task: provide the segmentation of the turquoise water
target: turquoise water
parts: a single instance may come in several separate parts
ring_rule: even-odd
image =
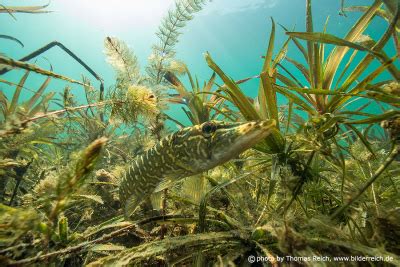
[[[113,36],[125,41],[134,51],[138,58],[144,71],[148,57],[151,53],[151,46],[158,41],[155,33],[162,18],[166,15],[169,8],[173,7],[173,1],[169,0],[123,1],[53,0],[47,9],[54,12],[46,14],[15,14],[16,20],[6,14],[0,15],[1,33],[16,37],[24,43],[23,48],[8,40],[0,40],[1,52],[13,58],[19,58],[54,40],[61,42],[81,58],[104,79],[106,89],[114,84],[114,74],[112,68],[105,60],[103,41],[106,36]],[[208,79],[212,73],[205,62],[203,54],[207,51],[226,73],[236,80],[259,74],[263,62],[261,58],[267,48],[271,25],[270,17],[291,30],[294,26],[296,31],[304,31],[305,0],[254,0],[244,1],[214,0],[206,5],[183,30],[176,48],[176,58],[186,63],[193,74],[197,76],[200,82]],[[329,16],[328,32],[342,38],[360,16],[359,12],[352,13],[348,12],[347,17],[339,16],[340,0],[313,1],[314,26],[316,31],[322,31],[325,20]],[[58,48],[54,48],[37,58],[36,64],[47,69],[52,65],[54,72],[79,80],[84,75],[91,79],[94,86],[98,88],[98,82],[80,65]],[[366,33],[377,40],[387,27],[387,22],[380,18],[375,18],[371,26]],[[31,73],[26,86],[35,91],[46,77]],[[241,86],[248,95],[254,97],[258,87],[258,80],[252,80]],[[168,113],[184,123],[188,121],[178,105],[170,106]],[[61,92],[67,83],[53,79],[47,90]],[[3,1],[5,5],[32,5],[45,4],[45,1]],[[285,41],[286,37],[283,30],[277,24],[277,32],[275,44],[277,48]],[[5,79],[18,82],[23,72],[14,70],[2,77]],[[301,55],[294,46],[290,44],[288,53],[292,58],[302,61]],[[83,103],[84,99],[83,89],[79,86],[72,85],[72,91]],[[345,1],[346,6],[370,4],[374,1],[350,1]],[[1,88],[9,98],[15,88],[2,84]],[[21,97],[22,101],[30,96],[31,92],[25,90]],[[386,49],[389,54],[393,54],[393,45],[391,41]],[[383,75],[380,79],[390,78]],[[289,63],[288,68],[294,70]],[[358,53],[360,58],[363,53]]]

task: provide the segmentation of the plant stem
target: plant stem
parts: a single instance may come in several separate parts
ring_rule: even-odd
[[[0,136],[11,134],[19,133],[23,129],[27,128],[29,122],[31,122],[44,118],[52,116],[61,114],[66,112],[79,110],[92,107],[96,107],[103,106],[110,103],[125,103],[122,101],[117,101],[107,100],[109,101],[105,101],[91,104],[83,105],[75,107],[70,107],[46,113],[30,118],[27,119],[20,122],[20,129],[13,129],[0,132]]]
[[[359,191],[356,196],[351,199],[348,203],[337,210],[331,217],[331,219],[333,219],[337,217],[345,211],[363,194],[379,177],[386,169],[395,159],[396,157],[400,152],[400,145],[398,144],[393,144],[393,146],[391,152],[388,157],[382,165],[378,168],[374,174],[367,182]]]

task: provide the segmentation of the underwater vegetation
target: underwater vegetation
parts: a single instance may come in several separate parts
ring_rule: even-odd
[[[53,42],[19,60],[0,53],[0,266],[126,266],[248,266],[313,265],[330,266],[345,265],[400,266],[400,82],[399,59],[400,3],[395,0],[376,0],[369,6],[346,6],[347,1],[342,1],[341,15],[357,11],[358,19],[344,36],[335,36],[326,31],[315,32],[311,0],[306,0],[305,32],[290,30],[271,19],[271,33],[266,43],[262,69],[251,77],[229,77],[209,53],[205,53],[205,61],[213,73],[208,81],[200,83],[186,64],[176,58],[175,50],[182,28],[207,4],[205,0],[178,0],[157,28],[158,43],[153,46],[147,67],[141,68],[135,54],[125,42],[115,37],[104,39],[105,58],[115,71],[115,83],[106,90],[102,78],[86,63],[61,43]],[[67,77],[27,61],[58,45],[101,84],[94,86],[88,78]],[[230,150],[221,148],[223,159],[198,171],[193,169],[214,155],[215,148],[232,146],[232,136],[244,136],[248,133],[236,127],[255,121],[269,125],[267,131],[251,149]],[[14,20],[16,12],[47,13],[47,6],[11,7],[0,5],[0,12]],[[383,17],[388,24],[377,40],[364,33],[373,24],[376,17]],[[191,125],[186,125],[165,113],[169,105],[180,104]],[[240,88],[241,84],[255,79],[259,82],[256,98],[249,98]],[[69,82],[60,96],[48,88],[54,78]],[[80,85],[85,93],[86,103],[79,102],[72,92],[70,84]],[[45,78],[39,88],[33,89],[26,81],[31,74]],[[5,79],[3,73],[18,70],[24,71],[18,82]],[[275,42],[276,30],[283,30],[288,37],[282,45]],[[0,35],[0,42],[24,43],[12,36]],[[138,192],[146,192],[131,208],[129,199]],[[369,257],[370,261],[345,260],[346,256]],[[179,131],[172,131],[166,127],[167,120],[177,125]],[[25,90],[32,92],[27,100],[19,101]],[[3,91],[11,87],[14,91],[10,100]],[[394,46],[393,54],[387,54],[386,46]],[[301,54],[302,61],[294,58],[294,54]],[[256,262],[261,256],[269,261]],[[162,173],[169,173],[171,177],[160,177]],[[191,157],[193,161],[184,161],[183,157]],[[278,105],[278,98],[285,101]]]

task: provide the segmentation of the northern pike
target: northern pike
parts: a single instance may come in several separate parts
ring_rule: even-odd
[[[124,208],[125,217],[129,218],[144,199],[152,194],[160,183],[166,179],[175,180],[195,175],[211,169],[228,161],[251,147],[269,135],[272,129],[275,129],[276,124],[274,120],[231,123],[219,121],[209,121],[202,124],[184,128],[162,139],[153,147],[141,155],[137,156],[133,163],[128,167],[120,184],[119,189],[120,201]]]

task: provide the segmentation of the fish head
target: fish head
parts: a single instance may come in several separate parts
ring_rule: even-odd
[[[262,121],[241,122],[233,123],[218,121],[208,121],[192,127],[185,128],[175,133],[175,135],[172,139],[173,144],[172,147],[181,165],[191,170],[193,174],[199,173],[210,169],[214,167],[225,163],[253,146],[268,136],[273,128],[274,130],[276,125],[275,120],[264,120]]]

